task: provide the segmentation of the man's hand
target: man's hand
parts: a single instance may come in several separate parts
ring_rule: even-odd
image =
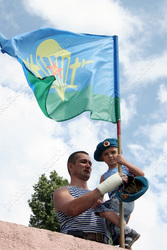
[[[103,194],[110,192],[114,190],[119,186],[121,185],[123,181],[121,177],[118,172],[109,177],[97,186],[97,188],[101,194],[101,195],[105,195]]]
[[[125,183],[128,183],[128,176],[125,174],[119,173],[120,176]]]

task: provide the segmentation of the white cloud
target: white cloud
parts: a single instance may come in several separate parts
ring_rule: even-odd
[[[148,59],[142,58],[135,61],[128,61],[123,65],[125,65],[124,72],[124,76],[128,79],[124,82],[123,86],[123,90],[129,91],[133,91],[133,89],[146,87],[147,84],[152,84],[156,82],[158,80],[161,84],[161,79],[167,77],[166,65],[167,63],[167,52],[165,51],[160,54],[151,55],[153,56],[146,58]],[[164,99],[166,95],[166,89],[165,87],[161,87],[165,92],[163,96]],[[159,94],[163,94],[161,88],[159,93]]]
[[[3,86],[7,86],[11,88],[12,89],[14,89],[19,92],[23,92],[29,89],[27,84],[25,78],[21,65],[18,63],[17,59],[12,57],[7,54],[4,54],[0,53],[0,65],[1,73],[0,84]]]
[[[161,84],[159,89],[158,96],[158,100],[162,103],[167,103],[167,87],[163,84]]]
[[[132,94],[130,95],[125,99],[122,98],[121,101],[121,113],[122,121],[123,125],[127,126],[131,119],[133,119],[136,113],[136,105],[137,99],[136,95]]]
[[[137,163],[138,161],[138,165],[145,163],[146,160],[148,156],[146,150],[144,146],[136,144],[129,144],[128,147],[130,151],[133,155],[136,161]]]
[[[120,4],[120,2],[105,0],[103,2],[99,0],[84,0],[86,1],[78,0],[69,0],[71,1],[63,0],[61,1],[49,0],[46,2],[42,2],[38,0],[34,0],[33,4],[30,0],[25,2],[25,7],[28,11],[37,15],[48,21],[52,25],[59,28],[64,29],[71,29],[75,32],[103,32],[103,34],[121,34],[121,36],[126,37],[133,33],[135,29],[141,29],[141,23],[139,19],[127,10],[123,9]],[[53,6],[49,9],[48,6]]]
[[[146,194],[137,200],[136,199],[134,212],[132,214],[129,225],[134,229],[141,234],[141,237],[134,243],[133,248],[135,250],[139,250],[144,249],[142,250],[155,249],[165,249],[163,241],[164,240],[160,241],[156,239],[162,239],[166,237],[167,224],[163,223],[162,222],[159,216],[159,212],[158,207],[159,199],[155,193],[152,193],[149,189]]]
[[[167,77],[166,67],[165,66],[167,62],[167,52],[165,51],[159,55],[157,54],[155,55],[153,61],[153,65],[152,70],[149,71],[148,78],[150,80],[155,80],[159,79],[163,77]]]
[[[167,142],[167,121],[163,121],[165,122],[160,122],[152,124],[149,124],[141,127],[138,131],[138,133],[140,133],[146,136],[149,140],[147,140],[147,143],[150,144],[151,148],[158,147],[159,150],[163,148],[163,144],[166,140]]]
[[[159,151],[158,149],[156,153],[155,151],[153,156],[152,154],[152,150],[150,146],[150,159],[151,157],[150,163],[145,171],[146,175],[149,176],[151,182],[154,184],[158,182],[158,184],[157,188],[160,189],[162,186],[162,190],[163,192],[163,188],[164,184],[162,180],[162,179],[166,180],[167,172],[166,164],[167,152],[167,141],[163,143],[162,144],[162,149],[161,147]],[[149,152],[149,149],[146,150]],[[160,177],[160,182],[159,180]]]
[[[143,59],[139,59],[135,61],[129,61],[125,63],[124,75],[125,75],[127,80],[124,83],[122,89],[123,87],[123,91],[133,91],[133,89],[137,89],[139,87],[143,87],[143,85],[150,84],[150,80],[152,81],[156,80],[159,76],[159,73],[154,69],[158,66],[154,59],[150,58],[151,59],[148,58],[147,60]],[[165,70],[164,73],[165,74],[166,74]]]

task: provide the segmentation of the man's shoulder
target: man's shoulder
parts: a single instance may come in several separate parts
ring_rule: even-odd
[[[63,192],[69,192],[69,188],[68,190],[67,186],[63,186],[63,187],[58,188],[54,191],[54,195],[57,195]]]

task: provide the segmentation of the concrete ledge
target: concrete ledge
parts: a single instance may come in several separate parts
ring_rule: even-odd
[[[56,232],[52,232],[48,230],[34,228],[16,224],[11,223],[2,221],[0,221],[0,249],[7,250],[13,249],[20,250],[76,250],[83,250],[87,249],[96,250],[120,250],[124,248],[119,248],[92,241],[82,239]]]

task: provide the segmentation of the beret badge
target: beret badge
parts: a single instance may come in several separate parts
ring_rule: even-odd
[[[110,144],[110,142],[109,141],[105,141],[103,144],[104,147],[108,147]]]

